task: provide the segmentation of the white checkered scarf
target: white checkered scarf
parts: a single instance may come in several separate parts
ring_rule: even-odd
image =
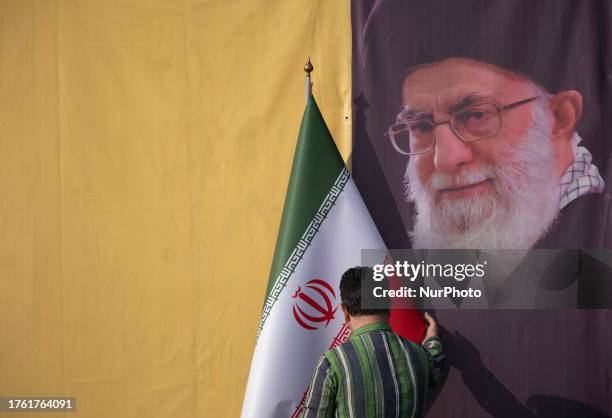
[[[577,146],[581,139],[577,132],[572,140],[574,151],[574,162],[566,169],[561,178],[560,185],[560,210],[574,200],[581,196],[592,193],[602,193],[605,187],[605,183],[603,179],[600,175],[597,167],[591,163],[592,159],[591,153],[584,147]]]

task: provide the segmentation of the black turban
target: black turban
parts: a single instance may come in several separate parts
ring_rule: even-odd
[[[437,62],[452,57],[462,57],[489,63],[508,70],[525,75],[552,93],[573,88],[583,95],[584,115],[577,129],[589,147],[596,145],[594,152],[595,159],[609,149],[599,141],[610,142],[612,98],[612,2],[607,0],[379,0],[373,6],[358,40],[361,69],[360,82],[372,113],[376,109],[376,131],[384,129],[392,120],[401,103],[401,83],[408,69],[421,64]]]

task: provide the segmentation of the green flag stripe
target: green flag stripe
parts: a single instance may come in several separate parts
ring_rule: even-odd
[[[338,177],[338,173],[344,168],[344,163],[340,154],[326,125],[314,98],[310,96],[302,120],[287,191],[278,235],[266,293],[266,299],[270,295],[283,268],[318,209],[321,203]]]
[[[303,257],[306,250],[310,245],[313,239],[343,190],[350,177],[347,169],[343,167],[332,186],[299,240],[272,286],[272,290],[266,298],[257,334],[258,339],[269,314],[273,306],[276,302],[282,291],[286,286],[288,280]]]

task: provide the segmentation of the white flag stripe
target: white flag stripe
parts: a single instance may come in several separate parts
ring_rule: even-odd
[[[319,208],[313,217],[282,269],[280,274],[276,279],[271,291],[266,300],[260,322],[259,328],[257,334],[258,339],[270,312],[284,288],[302,259],[305,252],[308,248],[339,197],[350,179],[350,175],[345,167],[343,167],[334,183],[325,197]]]

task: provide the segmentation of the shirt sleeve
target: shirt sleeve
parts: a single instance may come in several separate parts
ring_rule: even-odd
[[[430,381],[432,386],[437,384],[440,380],[443,374],[443,371],[445,356],[440,338],[436,336],[428,338],[421,343],[429,359],[430,367]]]
[[[304,418],[333,418],[336,410],[336,404],[337,382],[330,363],[324,354],[317,363],[307,395],[305,399],[305,405],[301,417]]]

